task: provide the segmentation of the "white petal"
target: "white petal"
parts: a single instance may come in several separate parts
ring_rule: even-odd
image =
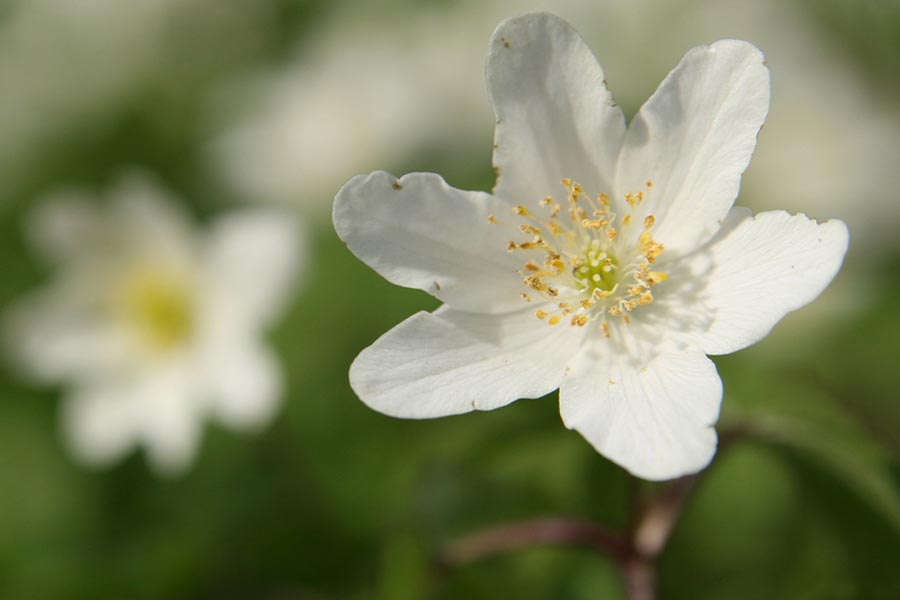
[[[50,261],[65,262],[83,253],[87,248],[85,241],[93,236],[100,218],[97,206],[92,203],[92,194],[84,190],[76,189],[66,189],[57,191],[40,200],[37,206],[28,216],[26,227],[31,244],[42,257]]]
[[[112,385],[101,384],[78,389],[64,401],[62,408],[62,430],[65,442],[73,456],[79,461],[87,465],[100,468],[109,466],[123,457],[139,440],[140,417],[127,389]]]
[[[192,383],[192,373],[187,363],[174,360],[166,365],[159,365],[141,372],[123,373],[90,383],[75,393],[64,406],[63,429],[67,443],[75,457],[86,464],[99,467],[107,466],[120,458],[134,445],[144,445],[149,463],[160,475],[175,475],[181,473],[190,465],[199,442],[201,422],[196,392]]]
[[[619,360],[598,344],[599,352],[583,351],[563,381],[560,390],[560,412],[566,426],[579,432],[602,454],[638,477],[651,480],[670,479],[698,471],[708,464],[715,452],[717,441],[713,426],[718,417],[722,394],[722,385],[713,363],[704,355],[695,351],[664,351],[643,364]]]
[[[229,427],[237,429],[255,429],[269,422],[280,404],[283,384],[281,371],[273,355],[261,342],[248,340],[244,341],[233,340],[227,343],[221,343],[207,349],[204,357],[206,389],[212,414]]]
[[[288,212],[271,209],[245,209],[220,218],[213,224],[209,237],[207,264],[212,290],[213,304],[209,310],[223,311],[222,318],[238,320],[259,326],[264,325],[277,315],[292,288],[301,267],[301,232],[299,224]]]
[[[533,205],[549,194],[559,198],[564,192],[559,180],[566,177],[579,182],[589,194],[611,193],[615,164],[625,132],[624,116],[607,89],[601,67],[579,34],[564,21],[550,14],[538,13],[509,19],[498,26],[491,41],[487,66],[487,81],[497,121],[494,161],[499,177],[494,194],[518,204]]]
[[[736,351],[755,343],[767,335],[777,322],[788,313],[814,300],[837,274],[847,250],[849,234],[843,222],[834,220],[820,224],[802,215],[791,215],[783,211],[760,213],[751,219],[748,212],[740,212],[709,245],[686,259],[685,264],[672,273],[667,283],[682,280],[705,281],[695,292],[680,294],[680,302],[685,303],[693,315],[690,336],[707,354],[724,354]]]
[[[191,465],[200,441],[202,424],[201,405],[198,397],[199,391],[194,385],[189,364],[178,364],[170,370],[147,377],[142,381],[132,400],[139,408],[141,416],[141,435],[150,465],[161,475],[170,476],[181,474]]]
[[[398,285],[425,290],[454,308],[476,312],[504,312],[521,308],[523,302],[519,296],[525,289],[517,272],[523,265],[522,256],[506,251],[509,240],[522,240],[522,235],[516,228],[522,221],[511,212],[511,207],[486,193],[461,191],[448,186],[438,175],[422,173],[409,174],[399,180],[384,171],[355,177],[342,187],[335,199],[333,219],[336,232],[354,254],[388,280]],[[498,223],[489,223],[488,219],[493,213]]]
[[[178,198],[174,197],[151,176],[140,171],[133,171],[121,177],[109,193],[110,205],[98,226],[95,235],[98,239],[88,240],[93,243],[92,250],[101,257],[117,252],[131,252],[144,257],[152,257],[158,262],[166,261],[176,264],[190,262],[195,250],[190,221]]]
[[[665,245],[669,257],[693,250],[712,237],[737,197],[741,176],[748,164],[769,105],[769,75],[762,54],[749,43],[733,40],[722,40],[711,45],[693,48],[668,76],[630,124],[618,164],[616,187],[618,195],[643,190],[648,180],[654,182],[637,214],[636,222],[641,222],[645,214],[654,214],[657,224],[653,236]]]
[[[568,362],[577,350],[584,333],[584,329],[564,324],[552,326],[537,319],[532,310],[502,315],[485,315],[461,312],[442,307],[434,313],[419,312],[385,334],[357,357],[350,369],[350,383],[357,395],[370,407],[388,415],[409,418],[429,418],[498,408],[519,399],[540,397],[557,388]]]
[[[132,341],[111,320],[98,318],[86,303],[91,301],[92,290],[73,289],[86,287],[83,282],[72,281],[76,286],[59,283],[43,291],[25,296],[4,315],[4,344],[9,354],[24,374],[44,382],[53,382],[68,378],[87,379],[128,367],[131,361]]]

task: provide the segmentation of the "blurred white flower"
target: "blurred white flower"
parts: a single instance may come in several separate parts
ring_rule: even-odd
[[[415,314],[362,351],[350,368],[351,386],[366,404],[386,414],[410,418],[426,418],[499,408],[522,397],[537,398],[559,387],[561,415],[565,425],[580,432],[599,452],[644,479],[669,479],[702,469],[714,455],[722,384],[708,355],[732,353],[760,341],[788,313],[814,300],[836,275],[847,249],[848,232],[840,220],[821,223],[782,211],[753,214],[733,204],[769,105],[769,75],[760,52],[747,42],[725,40],[690,50],[629,124],[607,90],[603,72],[579,35],[562,19],[540,12],[502,22],[491,39],[486,78],[496,116],[494,163],[499,177],[492,195],[453,189],[435,174],[414,173],[398,179],[382,171],[353,178],[336,194],[334,227],[353,253],[393,283],[427,291],[446,304],[435,311]]]
[[[29,0],[13,4],[0,25],[0,80],[3,90],[0,96],[0,174],[4,179],[13,174],[66,127],[111,111],[119,104],[130,99],[139,80],[145,76],[161,43],[162,24],[172,0],[143,0],[125,3],[114,0],[81,0],[74,2],[59,0]]]
[[[324,207],[330,203],[335,188],[351,174],[367,168],[375,158],[388,164],[408,159],[412,152],[444,129],[442,140],[462,140],[471,129],[473,101],[455,102],[475,79],[463,58],[466,52],[474,61],[481,61],[481,47],[467,45],[468,36],[448,36],[448,24],[429,12],[415,12],[405,21],[402,33],[386,22],[379,26],[360,16],[334,19],[336,24],[303,44],[296,60],[281,71],[260,77],[258,81],[240,86],[238,118],[212,148],[213,164],[219,175],[244,197],[264,201]],[[465,15],[452,14],[451,30],[460,33]],[[443,119],[435,119],[428,112],[436,106],[443,106]],[[245,98],[248,85],[257,87],[256,97]],[[457,61],[446,60],[449,52],[457,56]]]
[[[44,154],[67,135],[91,126],[106,128],[112,118],[133,107],[140,97],[152,88],[156,93],[186,84],[177,77],[196,77],[196,73],[183,71],[185,64],[194,65],[213,43],[235,31],[241,31],[240,42],[231,37],[230,48],[238,44],[252,44],[259,34],[256,24],[266,18],[264,3],[225,3],[214,0],[13,0],[3,11],[0,23],[0,175],[6,190]],[[178,50],[198,45],[188,61]]]
[[[282,395],[282,375],[276,358],[262,340],[263,329],[280,313],[293,285],[300,261],[298,224],[278,211],[258,209],[237,211],[215,219],[207,233],[195,232],[168,194],[147,179],[136,174],[122,179],[102,206],[81,192],[63,192],[43,203],[30,223],[36,249],[56,268],[55,278],[47,287],[23,299],[7,316],[10,348],[24,372],[43,382],[61,383],[67,390],[61,418],[65,439],[77,459],[98,467],[116,461],[134,446],[143,446],[153,467],[163,474],[185,470],[196,452],[205,418],[213,418],[234,429],[256,429],[272,419]]]
[[[242,196],[256,200],[323,205],[336,187],[351,174],[376,168],[408,165],[422,149],[436,148],[445,156],[489,156],[492,115],[483,93],[483,42],[503,15],[519,13],[547,4],[529,0],[496,0],[488,2],[463,1],[410,12],[404,5],[402,19],[387,11],[354,6],[352,14],[340,14],[299,47],[295,61],[255,82],[256,97],[242,88],[238,120],[216,146],[214,154],[219,172]],[[620,104],[635,109],[670,67],[669,56],[720,37],[746,39],[767,50],[777,94],[760,141],[760,156],[744,177],[745,201],[756,210],[782,208],[814,211],[843,219],[857,235],[851,254],[871,260],[898,245],[890,229],[900,218],[900,207],[892,191],[900,187],[900,109],[878,98],[832,38],[816,27],[800,5],[772,0],[562,0],[553,4],[554,11],[575,24],[603,62]],[[860,210],[853,198],[865,198],[866,210]]]

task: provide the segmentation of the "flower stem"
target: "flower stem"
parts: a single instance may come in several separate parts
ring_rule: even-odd
[[[458,568],[494,556],[530,547],[549,545],[577,546],[587,548],[610,557],[619,569],[629,600],[654,600],[656,596],[656,563],[677,523],[686,499],[694,485],[697,476],[688,476],[670,483],[646,503],[632,502],[635,513],[632,526],[623,532],[614,531],[585,520],[556,517],[543,517],[499,526],[459,538],[445,546],[439,558],[440,565],[445,568]]]
[[[544,517],[511,524],[502,525],[457,539],[446,546],[441,554],[440,563],[446,567],[453,568],[467,565],[492,556],[520,549],[541,545],[561,545],[586,547],[613,557],[618,561],[626,560],[630,551],[627,541],[622,535],[599,526],[589,521],[554,517]]]
[[[686,503],[703,473],[686,476],[665,484],[654,494],[647,498],[641,481],[633,477],[628,480],[631,524],[622,531],[612,530],[586,520],[561,517],[545,517],[505,524],[458,538],[445,546],[439,557],[439,566],[450,569],[461,567],[498,555],[535,546],[551,545],[574,546],[590,549],[609,557],[619,569],[628,600],[656,600],[657,563],[678,523]],[[747,435],[746,428],[732,425],[720,433],[718,454],[721,456],[726,448]]]
[[[619,565],[625,588],[626,596],[629,600],[654,600],[657,598],[656,589],[656,570],[654,562],[635,557],[632,559]]]

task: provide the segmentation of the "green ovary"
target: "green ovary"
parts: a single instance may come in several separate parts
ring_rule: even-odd
[[[594,239],[584,250],[582,264],[574,268],[573,275],[586,293],[591,294],[596,289],[608,292],[614,289],[618,281],[618,260],[601,247],[599,240]]]

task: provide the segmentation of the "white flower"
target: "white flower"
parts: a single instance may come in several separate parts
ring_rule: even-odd
[[[143,178],[133,176],[120,182],[103,208],[69,192],[45,203],[35,216],[32,229],[37,247],[58,271],[49,287],[24,300],[10,315],[10,342],[25,371],[41,381],[62,383],[68,387],[62,421],[66,442],[78,460],[100,467],[116,461],[135,445],[143,446],[153,467],[161,473],[175,473],[189,466],[199,442],[203,420],[209,416],[232,428],[255,429],[268,422],[279,405],[282,383],[278,362],[261,339],[262,330],[282,308],[298,265],[299,237],[295,226],[273,211],[247,210],[218,218],[205,236],[193,232],[185,218],[163,192]]]
[[[499,178],[493,194],[452,189],[437,175],[416,173],[396,179],[383,171],[353,178],[337,194],[334,207],[335,230],[357,256],[393,283],[424,290],[446,303],[434,312],[414,314],[363,351],[352,364],[349,379],[358,396],[372,408],[396,417],[427,418],[501,407],[519,398],[536,398],[560,388],[560,414],[566,426],[580,432],[599,452],[644,479],[668,479],[702,469],[714,455],[722,384],[708,354],[730,353],[760,341],[785,314],[813,300],[836,275],[847,248],[848,232],[841,221],[819,223],[780,211],[752,215],[733,203],[769,105],[769,77],[760,52],[747,42],[725,40],[690,50],[628,126],[605,86],[603,73],[584,42],[567,23],[544,13],[506,20],[494,33],[488,57],[487,80],[497,120],[494,159]]]

